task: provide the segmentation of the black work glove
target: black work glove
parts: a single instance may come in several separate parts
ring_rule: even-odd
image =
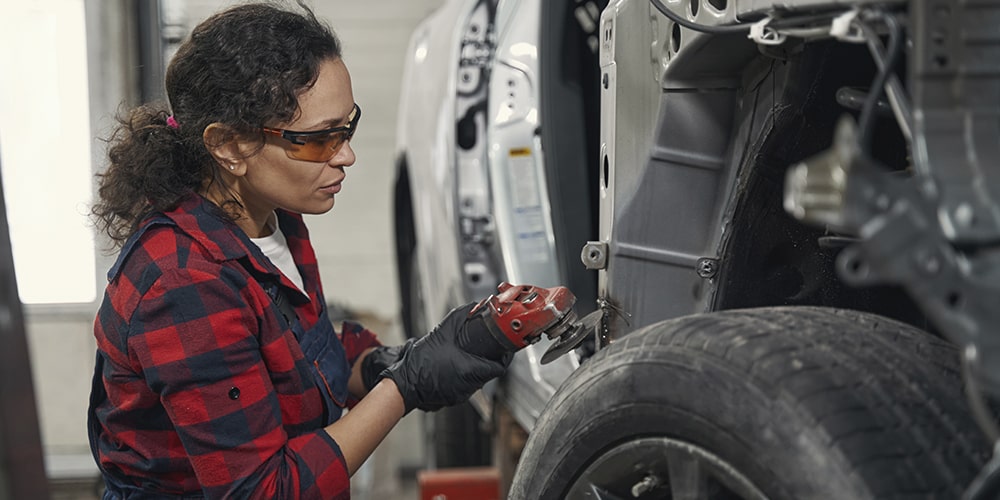
[[[409,339],[406,343],[396,346],[380,346],[375,348],[364,358],[361,368],[361,373],[363,384],[366,390],[370,392],[381,378],[380,375],[384,370],[402,358],[405,353],[411,348],[416,339]]]
[[[513,356],[513,352],[495,353],[500,354],[496,360],[469,351],[480,351],[475,347],[482,345],[490,333],[484,328],[477,327],[477,322],[469,322],[469,313],[475,304],[471,303],[452,310],[439,325],[427,335],[412,342],[412,346],[405,352],[401,359],[382,372],[379,378],[390,378],[395,382],[404,400],[407,413],[416,408],[426,411],[435,411],[441,408],[464,402],[487,382],[504,374]]]

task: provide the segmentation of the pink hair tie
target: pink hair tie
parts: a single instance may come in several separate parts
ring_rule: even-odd
[[[173,115],[171,115],[167,117],[166,122],[167,126],[168,126],[174,129],[179,129],[179,123],[178,123]]]

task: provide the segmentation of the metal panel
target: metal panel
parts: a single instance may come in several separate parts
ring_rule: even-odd
[[[47,499],[49,495],[44,465],[23,317],[22,306],[18,295],[5,206],[2,189],[0,184],[0,343],[3,347],[0,351],[0,499]]]
[[[139,52],[139,70],[140,97],[143,103],[166,100],[164,84],[165,68],[163,34],[161,28],[161,17],[160,4],[157,0],[137,2],[135,11]]]

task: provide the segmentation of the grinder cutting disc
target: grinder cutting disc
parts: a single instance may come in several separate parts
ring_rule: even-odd
[[[592,312],[576,323],[574,313],[568,314],[564,321],[545,332],[551,337],[558,337],[557,341],[548,348],[541,358],[541,364],[547,364],[574,349],[600,326],[603,315],[603,311],[599,309]]]

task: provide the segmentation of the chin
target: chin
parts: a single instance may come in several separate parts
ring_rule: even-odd
[[[306,215],[321,215],[330,211],[334,205],[334,200],[330,199],[322,202],[312,203],[304,205],[298,204],[281,207],[288,211]]]
[[[331,198],[330,200],[324,203],[310,206],[308,210],[301,212],[303,213],[313,215],[319,215],[324,214],[328,212],[333,208],[335,204],[335,200]]]

